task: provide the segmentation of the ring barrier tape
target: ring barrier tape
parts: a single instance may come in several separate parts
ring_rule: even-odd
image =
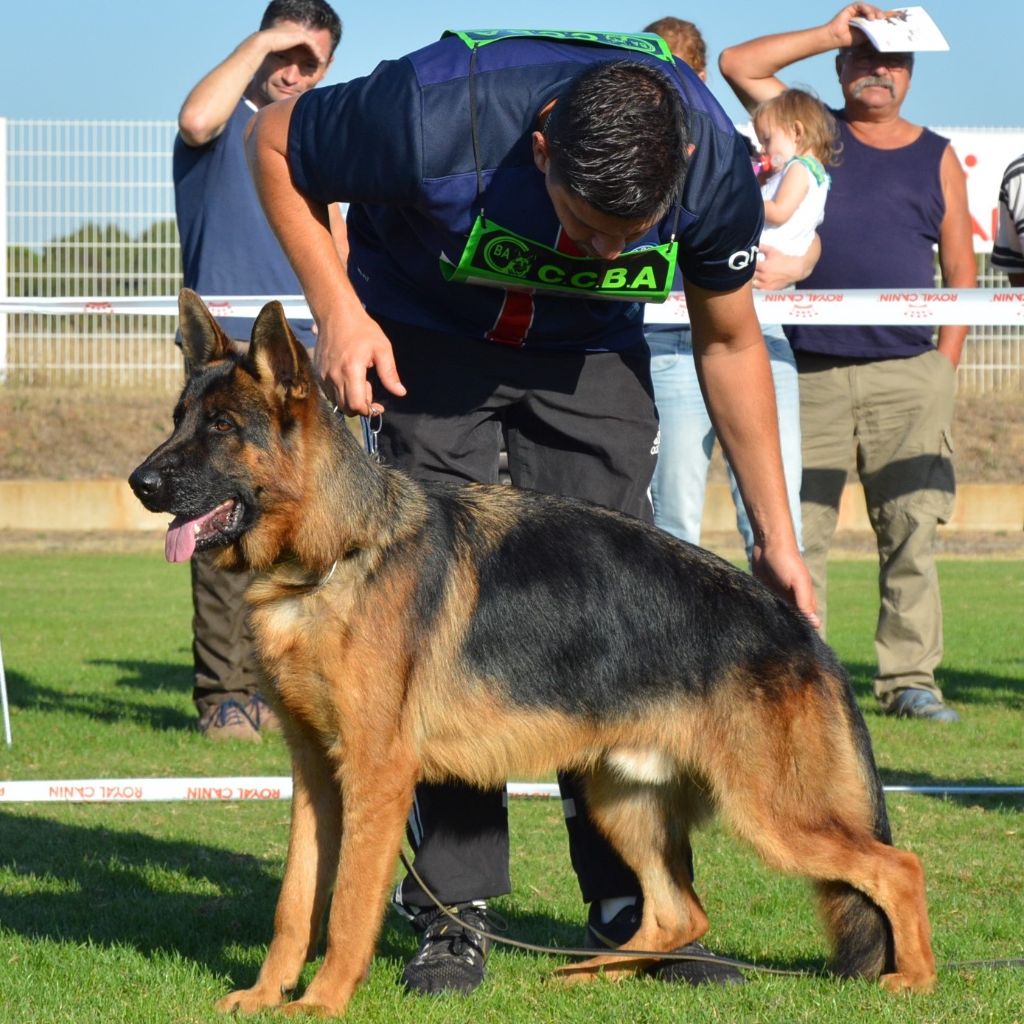
[[[63,803],[108,803],[182,801],[224,802],[284,800],[292,797],[292,780],[289,776],[268,777],[211,777],[42,780],[20,781],[0,780],[0,804],[38,802]],[[913,786],[892,785],[883,787],[885,792],[936,795],[983,795],[1024,796],[1024,786],[959,786],[955,785]],[[510,797],[531,798],[560,798],[558,784],[510,782],[507,787]]]
[[[956,325],[993,326],[1024,325],[1024,289],[999,288],[977,289],[935,289],[913,290],[874,289],[754,291],[754,304],[760,322],[773,324],[882,325]],[[0,313],[56,315],[115,315],[178,316],[177,297],[146,297],[9,298],[0,300]],[[214,317],[255,317],[266,302],[276,297],[254,296],[213,296],[203,297]],[[685,296],[680,292],[672,292],[664,303],[645,305],[645,323],[686,325],[689,321]],[[287,318],[310,319],[310,311],[302,296],[279,296]]]

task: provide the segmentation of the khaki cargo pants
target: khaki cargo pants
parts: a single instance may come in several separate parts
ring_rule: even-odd
[[[827,557],[848,472],[855,464],[878,545],[880,606],[875,636],[877,664],[874,692],[884,709],[902,688],[926,688],[942,700],[933,675],[943,653],[942,612],[934,554],[937,524],[947,522],[952,512],[955,486],[952,458],[951,426],[955,391],[955,370],[945,357],[934,349],[913,358],[860,362],[798,352],[803,462],[801,501],[805,558],[814,583],[824,635],[827,603]]]

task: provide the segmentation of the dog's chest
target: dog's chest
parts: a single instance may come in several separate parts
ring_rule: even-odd
[[[345,661],[346,648],[344,618],[337,615],[338,607],[336,602],[328,609],[319,594],[281,595],[254,608],[250,615],[259,654],[278,702],[291,718],[325,735],[337,733],[337,711],[331,668],[336,668]]]

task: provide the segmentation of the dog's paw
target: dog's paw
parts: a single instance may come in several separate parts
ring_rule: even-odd
[[[284,994],[279,991],[256,987],[245,990],[237,990],[217,1001],[215,1005],[218,1012],[223,1013],[252,1014],[264,1009],[279,1006],[285,998]]]
[[[603,955],[586,960],[557,967],[550,973],[553,979],[563,985],[574,985],[588,983],[600,978],[610,981],[618,981],[636,974],[642,965],[641,961],[626,959],[612,955]]]
[[[923,975],[919,978],[913,978],[903,973],[891,973],[880,977],[879,982],[882,988],[892,993],[928,993],[934,990],[937,980],[934,974],[928,975]]]
[[[278,1012],[285,1017],[294,1018],[298,1017],[325,1018],[340,1016],[340,1010],[330,1008],[322,1004],[299,1000],[287,1004]]]

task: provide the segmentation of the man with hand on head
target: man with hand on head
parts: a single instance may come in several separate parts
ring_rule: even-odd
[[[934,342],[929,326],[799,326],[788,329],[799,372],[803,466],[802,505],[804,553],[814,581],[820,612],[825,616],[827,557],[853,452],[878,545],[880,605],[874,641],[878,664],[873,690],[886,714],[935,722],[957,722],[958,714],[945,705],[934,674],[943,652],[942,617],[935,553],[937,526],[951,515],[954,496],[951,433],[957,367],[968,327],[941,326]],[[785,90],[776,73],[805,58],[832,50],[844,104],[835,112],[843,149],[832,175],[827,214],[819,230],[822,255],[813,272],[800,283],[805,288],[933,288],[935,245],[945,287],[970,288],[977,282],[964,173],[949,141],[905,119],[900,112],[912,82],[913,52],[879,52],[853,22],[855,18],[880,19],[886,14],[874,5],[853,2],[824,25],[757,38],[722,51],[721,71],[748,110]]]
[[[173,162],[176,209],[185,285],[203,295],[296,295],[302,289],[262,211],[246,163],[243,136],[246,125],[259,109],[313,88],[326,74],[341,35],[341,22],[324,0],[273,0],[265,10],[260,27],[192,88],[181,109]],[[216,569],[211,553],[192,554],[194,698],[200,732],[209,739],[259,740],[261,731],[277,727],[277,721],[258,690],[260,676],[242,598],[251,577]],[[228,335],[241,344],[248,344],[253,318],[224,317],[218,322]],[[311,348],[315,342],[312,320],[292,324],[298,338]],[[339,238],[343,239],[343,223],[338,216]]]

